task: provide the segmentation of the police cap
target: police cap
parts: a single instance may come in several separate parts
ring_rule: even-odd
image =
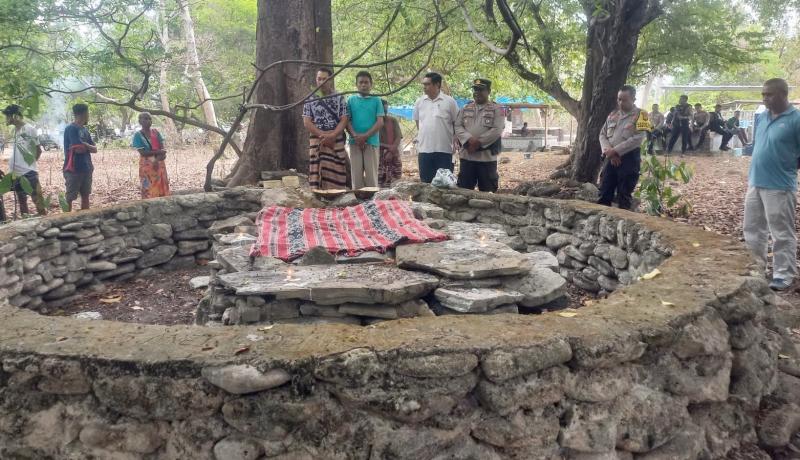
[[[475,89],[485,89],[490,91],[491,89],[491,81],[487,79],[479,78],[478,79],[474,79],[472,83],[472,88]]]

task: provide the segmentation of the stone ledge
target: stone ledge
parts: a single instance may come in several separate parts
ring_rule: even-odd
[[[596,232],[625,251],[660,254],[659,276],[628,285],[570,317],[551,312],[540,315],[450,316],[392,320],[366,327],[333,324],[219,328],[148,326],[102,321],[87,324],[68,318],[43,316],[5,304],[0,309],[0,457],[22,454],[55,458],[121,455],[140,445],[156,455],[207,458],[213,453],[244,450],[295,459],[297,451],[316,452],[317,457],[360,456],[369,444],[374,454],[413,459],[423,451],[485,458],[536,457],[568,448],[571,455],[613,455],[615,448],[638,454],[667,449],[680,457],[680,439],[699,428],[715,435],[713,443],[700,439],[690,447],[716,459],[754,435],[752,409],[773,386],[778,352],[765,327],[775,302],[751,257],[738,241],[658,219],[589,204],[448,190],[444,192],[420,186],[411,189],[411,196],[428,198],[456,216],[473,199],[496,203],[485,210],[505,209],[504,222],[508,227],[540,226],[550,234]],[[22,251],[26,232],[49,232],[47,238],[70,239],[61,233],[85,230],[112,216],[127,229],[146,216],[173,221],[172,231],[188,231],[202,219],[177,212],[187,202],[209,218],[210,204],[199,197],[183,196],[180,202],[124,204],[114,208],[26,222],[16,229],[0,228],[0,266],[17,273],[28,250],[50,257],[41,245]],[[205,379],[202,369],[247,366],[251,386],[242,386],[233,372],[219,388]],[[735,415],[735,426],[723,426],[700,410],[705,404]],[[744,326],[755,329],[752,340],[724,340]],[[21,438],[3,430],[11,424],[25,424],[27,436]],[[635,430],[639,437],[619,445],[616,434]],[[546,419],[550,428],[534,437],[525,435]],[[157,235],[144,235],[145,250],[159,246]],[[690,391],[711,380],[715,383],[704,392]],[[94,394],[79,405],[72,394]],[[365,432],[349,432],[351,426],[365,427]],[[559,427],[558,418],[563,416],[569,426]],[[715,339],[703,344],[704,335]]]

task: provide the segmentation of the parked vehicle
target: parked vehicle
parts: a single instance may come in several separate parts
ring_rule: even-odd
[[[51,149],[59,149],[60,147],[52,137],[46,134],[44,134],[39,136],[39,140],[43,150],[48,151]]]

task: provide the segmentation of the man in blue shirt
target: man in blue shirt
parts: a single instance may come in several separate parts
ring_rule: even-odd
[[[746,243],[752,252],[766,265],[769,236],[773,242],[773,274],[770,287],[775,290],[784,290],[790,287],[797,273],[796,258],[797,241],[795,227],[795,217],[798,159],[800,155],[800,111],[789,104],[787,81],[780,79],[771,79],[764,83],[762,91],[763,102],[767,110],[757,116],[757,123],[754,135],[754,149],[750,167],[748,189],[745,200],[744,219],[744,235]]]
[[[74,122],[66,127],[64,133],[64,141],[65,157],[63,173],[65,179],[66,191],[65,197],[68,205],[68,210],[72,211],[72,203],[80,194],[81,198],[81,209],[89,209],[90,204],[89,197],[91,192],[93,167],[90,153],[96,153],[97,149],[86,126],[88,122],[88,108],[87,104],[77,103],[73,107]]]
[[[351,168],[353,190],[365,187],[378,187],[379,144],[380,146],[379,133],[383,126],[385,113],[381,99],[370,94],[373,84],[371,74],[366,71],[359,71],[356,77],[356,82],[358,93],[348,99],[347,106],[348,123]]]

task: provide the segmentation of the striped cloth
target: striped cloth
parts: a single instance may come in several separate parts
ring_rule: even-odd
[[[349,188],[349,161],[345,147],[345,136],[343,133],[337,137],[333,148],[321,145],[321,139],[313,135],[310,136],[309,159],[309,184],[312,189],[342,189]]]
[[[251,256],[268,256],[290,261],[302,256],[312,247],[323,246],[332,254],[354,256],[366,251],[383,252],[402,243],[418,243],[447,240],[447,235],[430,228],[415,218],[409,203],[397,200],[375,200],[360,205],[343,208],[292,208],[273,206],[263,209],[258,217],[259,235],[250,252]]]

